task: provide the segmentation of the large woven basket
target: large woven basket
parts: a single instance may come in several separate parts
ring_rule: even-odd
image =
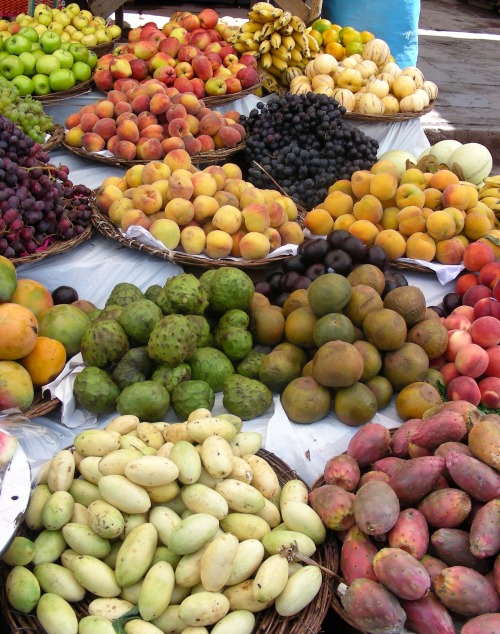
[[[94,46],[88,47],[90,51],[93,51],[99,58],[109,53],[113,52],[115,46],[119,40],[119,39],[112,40],[108,42],[103,42]]]
[[[33,95],[33,99],[39,100],[44,104],[52,104],[62,102],[77,96],[91,91],[93,84],[93,77],[90,77],[89,79],[79,83],[69,90],[49,93],[45,95]]]
[[[43,416],[55,410],[61,403],[58,398],[51,398],[48,390],[43,395],[40,389],[35,392],[35,397],[31,405],[23,414],[26,417],[31,419]]]
[[[231,102],[242,98],[254,92],[263,85],[264,79],[264,74],[259,70],[259,78],[256,84],[248,88],[242,90],[236,93],[234,93],[215,96],[203,96],[203,101],[207,107],[211,108],[214,106],[230,103]]]
[[[281,617],[272,607],[256,614],[256,625],[253,634],[317,634],[321,629],[323,622],[331,604],[332,585],[329,575],[323,573],[323,583],[316,597],[309,605],[296,615],[291,617]],[[7,600],[5,588],[6,580],[11,567],[0,562],[0,607],[12,634],[25,631],[35,634],[44,634],[44,631],[34,613],[25,614],[12,609]],[[337,572],[339,559],[336,539],[329,533],[326,542],[318,547],[312,559],[317,563],[333,573]],[[261,448],[257,454],[266,459],[277,475],[281,485],[290,480],[300,478],[296,472],[276,455]],[[83,601],[72,604],[79,619],[87,615],[89,602],[96,598],[88,592],[86,597]],[[23,524],[17,534],[35,538]]]
[[[49,137],[42,145],[42,150],[48,152],[49,152],[55,149],[60,145],[64,138],[64,130],[63,126],[59,124],[55,124],[51,132]]]
[[[373,114],[364,114],[357,112],[347,112],[343,115],[346,120],[360,121],[369,123],[386,122],[399,122],[421,117],[431,111],[434,107],[434,100],[431,101],[427,107],[418,112],[401,112],[390,114],[383,114],[379,115]]]
[[[15,266],[19,266],[22,264],[32,263],[43,259],[47,257],[67,252],[90,238],[93,227],[91,223],[80,235],[68,240],[57,240],[50,245],[44,250],[35,252],[35,253],[11,259],[11,261]]]

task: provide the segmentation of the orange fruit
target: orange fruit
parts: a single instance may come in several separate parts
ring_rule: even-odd
[[[331,28],[338,32],[340,31],[342,27],[340,25],[336,24],[332,24]]]
[[[352,42],[361,42],[361,33],[352,27],[347,26],[341,29],[339,33],[340,40],[344,46]]]
[[[340,43],[336,42],[331,42],[325,46],[325,52],[330,54],[334,57],[339,61],[345,57],[345,49]]]
[[[368,31],[362,31],[360,32],[361,38],[361,42],[364,44],[371,40],[375,38],[375,35],[372,33]]]
[[[63,344],[56,340],[43,336],[39,336],[36,340],[35,345],[31,352],[18,361],[28,372],[34,385],[38,387],[48,384],[58,376],[64,367],[66,362],[66,352]]]
[[[348,43],[345,48],[345,52],[346,56],[349,56],[355,54],[361,54],[363,49],[363,44],[360,42],[354,42],[354,41]]]
[[[330,43],[333,42],[339,42],[339,36],[337,31],[331,28],[327,30],[322,33],[322,42],[325,46]]]
[[[322,42],[322,35],[319,31],[313,29],[308,33],[316,40],[317,44],[321,46]]]
[[[320,19],[315,20],[312,25],[312,30],[318,31],[321,34],[325,31],[331,28],[332,24],[329,20],[324,18],[320,18]]]

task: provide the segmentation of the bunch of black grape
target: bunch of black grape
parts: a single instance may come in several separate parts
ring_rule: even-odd
[[[349,179],[354,171],[368,169],[377,161],[378,142],[344,121],[342,117],[346,109],[332,98],[326,95],[311,93],[300,95],[288,93],[284,96],[272,99],[266,104],[261,102],[246,116],[240,118],[247,132],[245,158],[248,168],[248,180],[259,188],[277,188],[273,180],[298,204],[308,211],[324,200],[331,185],[339,179]]]
[[[69,169],[65,166],[56,166],[49,163],[48,154],[40,150],[40,145],[36,143],[7,118],[0,115],[0,255],[11,259],[34,253],[38,250],[46,248],[56,240],[68,240],[81,234],[90,223],[91,213],[89,202],[90,190],[84,185],[75,185],[68,179]]]

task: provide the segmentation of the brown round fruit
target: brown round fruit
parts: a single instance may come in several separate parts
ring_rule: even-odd
[[[423,381],[429,366],[429,360],[425,352],[419,345],[409,342],[405,342],[401,347],[396,350],[387,352],[384,357],[383,362],[383,375],[388,379],[395,390],[398,391],[410,384],[419,381]]]
[[[341,341],[329,341],[319,348],[314,357],[312,375],[319,384],[328,387],[346,387],[354,384],[361,378],[364,368],[364,364],[362,355],[352,344]]]
[[[351,386],[343,388],[337,389],[334,399],[334,412],[337,418],[346,425],[353,426],[358,426],[368,422],[375,416],[378,406],[377,400],[374,394],[365,384],[357,382]]]
[[[296,423],[311,423],[319,420],[328,414],[331,404],[331,398],[330,391],[316,382],[314,378],[310,376],[302,376],[291,381],[284,390],[281,397],[281,401],[283,408],[289,419]]]
[[[390,309],[384,308],[369,313],[363,323],[363,330],[367,340],[374,345],[377,349],[385,351],[396,350],[402,346],[406,339],[407,333],[407,327],[404,318],[396,312]]]
[[[385,284],[385,280],[384,273],[379,268],[372,264],[365,264],[367,263],[358,265],[348,276],[347,279],[353,287],[361,284],[370,286],[376,290],[380,296],[384,290]]]
[[[426,305],[425,297],[422,291],[418,288],[414,286],[401,286],[390,291],[384,298],[384,307],[391,309],[399,313],[405,320],[408,327],[410,327],[421,321],[425,317]]]

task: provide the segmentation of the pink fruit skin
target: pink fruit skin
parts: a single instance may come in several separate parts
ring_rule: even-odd
[[[320,517],[327,528],[334,530],[343,530],[348,529],[354,524],[353,503],[355,498],[354,494],[350,493],[335,485],[323,485],[313,490],[309,495],[309,502],[312,507]]]
[[[348,586],[357,578],[366,578],[377,582],[377,578],[373,569],[373,559],[377,552],[377,548],[370,540],[357,526],[353,526],[348,531],[342,543],[340,563],[343,577]]]
[[[399,548],[409,553],[414,557],[419,560],[425,555],[429,544],[429,533],[427,523],[425,518],[419,510],[413,508],[409,508],[400,512],[398,519],[395,525],[388,533],[388,542],[390,547],[395,548]]]
[[[372,470],[367,472],[362,475],[359,482],[359,486],[361,486],[367,482],[375,480],[384,482],[388,484],[390,480],[389,476],[385,472]]]
[[[423,421],[421,425],[412,429],[409,434],[409,441],[420,447],[428,449],[435,449],[444,442],[455,441],[459,441],[467,434],[467,428],[463,416],[455,412],[441,412]]]
[[[490,570],[490,563],[473,555],[470,550],[470,537],[468,532],[460,529],[453,528],[445,529],[439,529],[432,534],[430,540],[432,548],[440,559],[450,566],[464,566],[480,573],[485,574]]]
[[[436,455],[446,458],[449,452],[455,451],[472,457],[472,453],[466,444],[459,442],[452,441],[450,442],[446,442],[442,444],[434,451],[434,455]],[[445,466],[443,474],[449,479],[449,473],[447,467]]]
[[[435,583],[435,592],[445,607],[462,615],[471,617],[500,611],[500,597],[486,578],[476,571],[464,566],[452,566],[442,571],[438,576]]]
[[[479,558],[485,558],[497,555],[500,550],[500,499],[495,499],[485,504],[476,514],[470,529],[470,549],[473,555]]]
[[[427,593],[430,588],[431,583],[430,578],[424,566],[415,558],[404,550],[389,547],[387,548],[382,548],[375,556],[373,560],[373,567],[379,581],[399,598],[413,601],[421,598]]]
[[[386,473],[390,477],[405,463],[405,459],[393,456],[389,456],[376,461],[372,465],[374,470],[379,471]]]
[[[433,491],[422,500],[418,507],[429,524],[434,527],[441,528],[451,528],[460,526],[468,516],[471,510],[471,500],[468,494],[459,489],[450,488],[446,488],[437,491]]]
[[[414,504],[419,501],[424,497],[433,489],[442,473],[445,465],[445,459],[438,456],[425,456],[408,460],[391,476],[390,484],[403,506],[409,506]]]
[[[494,584],[497,591],[500,595],[500,555],[497,555],[494,565],[493,570],[493,574]]]
[[[448,611],[433,593],[429,592],[426,596],[414,601],[402,600],[400,602],[407,615],[406,628],[411,630],[417,634],[430,634],[432,631],[440,634],[455,634],[455,631],[452,619]]]
[[[496,498],[500,497],[500,474],[491,467],[474,457],[452,451],[446,457],[446,465],[449,475],[456,485],[475,499],[480,501],[487,502]]]
[[[463,416],[469,431],[475,423],[479,422],[482,415],[476,406],[465,400],[458,400],[454,401],[448,401],[434,407],[427,411],[423,416],[424,420],[433,416],[437,413],[447,411],[457,412]]]
[[[0,466],[6,465],[11,459],[16,451],[17,443],[18,442],[16,437],[5,433],[2,431],[0,431]]]
[[[406,615],[397,598],[380,584],[369,579],[356,579],[347,589],[341,600],[344,609],[349,618],[359,630],[373,632],[380,634],[393,634],[401,631],[406,619]]]
[[[431,587],[433,590],[434,586],[435,580],[440,572],[449,566],[439,559],[427,554],[425,554],[420,560],[426,569],[428,573],[431,580]]]
[[[367,423],[357,431],[350,441],[347,450],[347,454],[355,459],[361,468],[369,465],[384,456],[387,452],[390,446],[390,433],[388,429],[379,423]]]
[[[384,535],[392,529],[398,518],[400,510],[399,502],[396,495],[391,487],[384,482],[378,481],[370,481],[365,484],[357,491],[354,502],[353,507],[355,522],[363,532],[369,535],[378,536]]]
[[[393,455],[400,458],[409,458],[408,443],[408,435],[413,428],[417,428],[422,423],[422,419],[417,418],[415,419],[410,419],[404,422],[392,435],[391,440],[390,447]]]
[[[328,460],[324,469],[324,478],[326,485],[331,484],[339,486],[347,491],[354,491],[358,485],[360,478],[360,469],[355,459],[347,454],[341,454]]]
[[[468,621],[461,629],[461,634],[498,634],[500,631],[500,613],[489,613],[480,615]]]

